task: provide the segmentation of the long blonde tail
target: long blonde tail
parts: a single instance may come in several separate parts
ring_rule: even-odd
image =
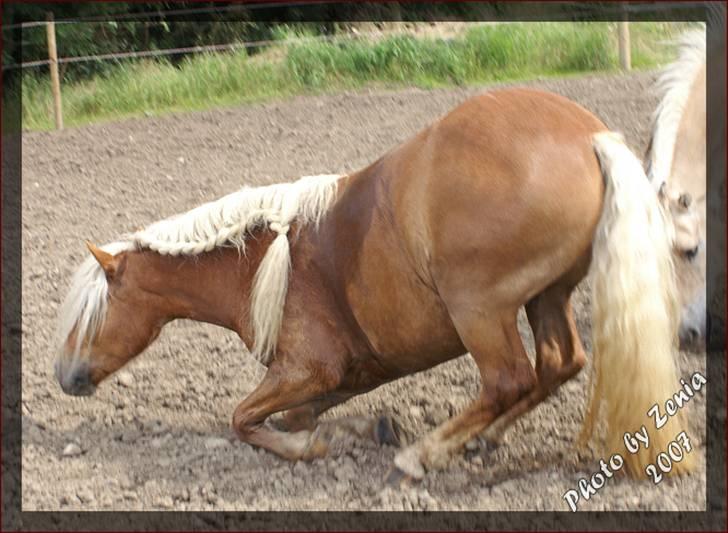
[[[674,358],[674,351],[678,320],[678,309],[671,256],[671,234],[656,195],[645,175],[641,163],[627,147],[619,134],[603,132],[594,136],[593,143],[606,183],[604,206],[594,239],[592,264],[590,273],[593,293],[593,359],[592,388],[581,437],[582,444],[595,438],[595,424],[604,423],[606,431],[604,445],[608,454],[619,453],[624,459],[626,469],[633,477],[643,477],[648,464],[653,463],[659,453],[668,451],[668,445],[682,431],[688,429],[680,412],[659,429],[647,411],[656,403],[664,414],[666,401],[680,388]],[[642,445],[637,453],[629,453],[624,443],[625,432],[636,433],[644,425],[649,436],[649,449]],[[690,469],[693,455],[686,454],[682,461],[673,464],[673,472],[684,472]]]

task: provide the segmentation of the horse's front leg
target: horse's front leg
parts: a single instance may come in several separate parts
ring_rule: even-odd
[[[239,438],[246,443],[266,449],[288,460],[309,460],[326,455],[330,436],[318,429],[313,430],[307,429],[289,433],[275,429],[265,424],[266,419],[277,412],[295,408],[314,401],[335,388],[335,379],[325,378],[320,374],[304,372],[299,368],[287,368],[274,362],[257,388],[235,409],[232,420],[232,426]]]
[[[279,424],[284,429],[291,432],[306,430],[313,431],[319,426],[324,426],[327,432],[335,434],[340,430],[363,439],[369,439],[380,445],[386,445],[400,446],[403,431],[394,419],[387,415],[375,416],[352,415],[321,422],[318,418],[322,413],[333,407],[342,403],[361,392],[338,392],[328,395],[324,398],[289,410],[285,412]]]

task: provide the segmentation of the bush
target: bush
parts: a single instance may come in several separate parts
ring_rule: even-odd
[[[571,23],[537,22],[475,26],[459,36],[448,39],[399,35],[370,40],[351,37],[333,42],[315,40],[311,26],[278,26],[269,31],[281,42],[251,56],[243,49],[235,52],[189,56],[174,60],[125,60],[87,80],[64,81],[62,87],[65,124],[71,125],[124,116],[233,104],[304,92],[357,87],[369,83],[429,87],[454,84],[483,83],[490,81],[616,69],[616,32],[614,23]],[[632,23],[633,65],[639,68],[652,67],[672,57],[660,43],[684,28],[684,24],[666,23]],[[22,107],[24,128],[47,129],[52,126],[52,104],[47,72],[35,75],[24,73],[22,80]]]

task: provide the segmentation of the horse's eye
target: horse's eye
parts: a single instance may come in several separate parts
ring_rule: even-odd
[[[684,209],[688,209],[692,203],[692,199],[690,194],[688,193],[684,193],[678,198],[678,202],[680,206]]]
[[[695,246],[694,248],[687,250],[686,249],[683,253],[684,257],[689,261],[692,261],[697,256],[698,250],[698,246]]]

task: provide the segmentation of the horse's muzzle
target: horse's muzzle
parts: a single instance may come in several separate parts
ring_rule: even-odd
[[[709,318],[706,312],[706,300],[704,288],[696,299],[683,309],[680,319],[678,334],[680,349],[686,351],[699,353],[705,350],[707,333],[709,328]]]
[[[702,352],[705,348],[706,344],[706,332],[693,325],[688,325],[690,326],[681,327],[679,331],[679,346],[680,350],[696,353]]]
[[[62,364],[56,363],[56,377],[64,393],[75,396],[90,396],[95,392],[96,388],[91,379],[91,375],[87,364],[75,364],[69,369],[64,369]]]

